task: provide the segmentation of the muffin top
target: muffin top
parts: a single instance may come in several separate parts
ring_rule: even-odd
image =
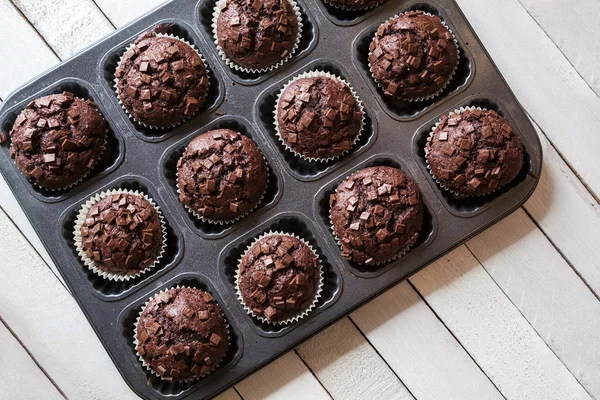
[[[409,11],[383,23],[378,29],[369,48],[370,52],[369,59],[372,75],[384,90],[386,95],[404,99],[417,99],[436,94],[449,81],[458,62],[458,51],[452,34],[444,25],[439,17],[426,14],[422,11]]]
[[[517,176],[522,168],[524,155],[521,141],[507,121],[493,110],[482,110],[475,108],[471,108],[459,114],[453,114],[442,117],[426,147],[428,163],[433,174],[442,185],[455,192],[468,196],[487,194],[507,184]]]
[[[76,98],[72,93],[65,92],[47,96],[35,100],[28,104],[16,119],[11,132],[11,142],[10,154],[17,166],[28,179],[47,189],[60,189],[76,183],[92,168],[101,155],[106,138],[107,124],[92,101]]]
[[[323,159],[339,155],[350,150],[361,129],[363,113],[358,102],[347,85],[339,80],[323,76],[296,79],[289,84],[281,95],[277,108],[277,119],[280,135],[283,141],[295,152],[310,158]]]
[[[223,50],[227,57],[240,66],[255,70],[259,70],[272,66],[285,59],[292,53],[298,36],[298,19],[289,0],[226,0],[220,12],[217,22],[217,34],[218,44]]]
[[[327,2],[333,5],[343,9],[350,10],[359,10],[371,8],[376,6],[386,0],[327,0]]]
[[[202,217],[212,221],[230,221],[245,214],[257,205],[265,191],[268,179],[268,169],[262,153],[251,139],[237,132],[227,129],[218,129],[201,134],[191,141],[177,165],[178,171],[178,185],[180,192],[179,198],[182,203],[189,207]]]
[[[141,35],[125,53],[115,72],[118,94],[123,105],[135,120],[151,126],[165,127],[179,123],[191,116],[204,104],[208,93],[208,75],[205,66],[197,52],[189,45],[181,40],[165,36],[159,36],[159,28]]]
[[[94,261],[95,266],[108,273],[119,275],[132,275],[144,270],[155,262],[161,249],[163,240],[160,219],[158,213],[151,203],[141,195],[125,193],[117,193],[105,197],[96,203],[90,208],[80,229],[82,240],[82,249],[90,260]]]
[[[147,366],[167,381],[180,381],[197,378],[205,375],[216,368],[228,350],[227,326],[221,309],[210,293],[194,288],[176,288],[157,294],[148,302],[139,319],[135,334],[138,344],[136,350],[145,362]]]
[[[361,265],[371,265],[391,259],[404,249],[413,245],[418,239],[423,220],[423,207],[421,194],[416,183],[397,168],[380,166],[366,168],[355,172],[338,186],[336,193],[330,196],[331,217],[334,233],[341,243],[343,258]]]
[[[282,322],[294,317],[305,311],[312,305],[320,283],[320,273],[319,260],[315,254],[304,242],[293,236],[276,234],[266,236],[254,243],[240,261],[238,286],[245,306],[251,310],[255,315],[263,317],[270,322]]]

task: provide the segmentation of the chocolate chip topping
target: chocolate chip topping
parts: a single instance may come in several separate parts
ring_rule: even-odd
[[[421,194],[416,183],[398,169],[390,167],[371,167],[357,171],[339,185],[336,194],[331,195],[330,204],[334,234],[339,238],[342,248],[342,256],[346,259],[362,265],[371,265],[388,260],[407,247],[412,246],[418,239],[423,219],[423,208]]]
[[[203,376],[215,368],[226,354],[228,347],[228,339],[225,320],[220,307],[208,292],[192,288],[178,288],[159,293],[149,301],[140,317],[135,334],[138,341],[137,351],[149,367],[167,381],[180,381]]]
[[[386,0],[326,0],[330,3],[344,9],[351,10],[358,10],[370,8],[374,7]]]
[[[180,191],[179,200],[185,205],[191,208],[204,218],[215,221],[229,221],[243,215],[257,205],[266,188],[268,177],[267,166],[261,152],[254,142],[246,136],[234,131],[226,129],[218,129],[201,134],[191,141],[177,165],[178,171],[178,184]]]
[[[46,96],[35,100],[28,104],[16,119],[10,134],[12,143],[10,153],[17,166],[28,179],[47,189],[58,189],[66,187],[78,181],[92,168],[101,155],[102,147],[106,139],[107,124],[92,101],[75,98],[73,93],[65,93]]]
[[[160,219],[156,209],[141,195],[118,193],[106,197],[94,204],[87,213],[86,218],[80,229],[82,240],[82,248],[88,258],[92,260],[98,268],[109,273],[121,275],[131,275],[143,270],[155,262],[161,248],[163,240]]]
[[[217,32],[218,44],[229,58],[238,65],[252,69],[260,69],[269,67],[286,58],[292,51],[298,35],[298,19],[289,0],[227,0],[217,20]]]
[[[435,94],[448,82],[458,62],[458,54],[453,35],[443,24],[439,17],[427,15],[422,11],[409,11],[383,23],[378,29],[369,48],[370,52],[369,61],[373,77],[382,87],[387,95],[407,99],[415,99]]]
[[[337,80],[321,76],[316,77],[296,79],[287,86],[280,98],[277,110],[277,117],[280,134],[285,143],[298,153],[313,158],[327,158],[339,155],[349,150],[360,131],[363,114],[356,99],[347,85]]]
[[[319,262],[316,256],[307,245],[295,237],[286,235],[271,235],[261,239],[253,245],[241,260],[240,267],[239,287],[245,306],[249,308],[257,315],[262,316],[271,322],[284,321],[304,312],[313,302],[320,280],[320,273]]]
[[[442,117],[440,122],[426,148],[429,165],[433,174],[443,185],[460,194],[471,196],[489,193],[505,185],[518,175],[523,165],[523,148],[519,138],[505,119],[492,110],[481,110],[474,108],[461,113]]]
[[[130,114],[137,120],[151,126],[164,127],[179,123],[194,114],[205,102],[208,92],[208,74],[203,62],[195,50],[183,41],[168,37],[157,35],[159,29],[155,29],[140,36],[123,56],[122,61],[115,73],[119,96],[123,104]]]

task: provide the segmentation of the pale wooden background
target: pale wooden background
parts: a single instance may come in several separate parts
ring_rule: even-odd
[[[544,169],[538,189],[524,207],[432,265],[223,394],[220,399],[304,398],[367,399],[558,399],[600,399],[600,122],[600,0],[458,0],[459,4],[537,128],[545,151]],[[128,399],[136,397],[121,378],[75,302],[52,271],[54,267],[4,182],[0,184],[0,399]],[[161,0],[0,0],[0,99],[5,97],[17,86],[155,6]]]

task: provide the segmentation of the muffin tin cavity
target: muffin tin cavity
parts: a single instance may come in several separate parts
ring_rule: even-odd
[[[161,199],[157,197],[157,193],[150,184],[136,177],[125,177],[114,182],[107,187],[100,189],[97,193],[119,188],[142,192],[150,197],[160,209],[165,222],[166,232],[166,247],[163,256],[153,268],[138,277],[123,281],[113,281],[101,277],[87,267],[80,258],[74,242],[73,235],[74,226],[81,207],[91,196],[85,197],[78,203],[65,212],[63,216],[61,233],[64,243],[72,257],[72,266],[88,284],[94,294],[104,300],[112,301],[121,299],[143,286],[146,282],[162,274],[176,265],[182,256],[183,252],[183,242],[181,233],[169,223],[169,213],[163,208]]]
[[[205,386],[222,379],[224,374],[238,362],[243,352],[243,341],[241,336],[232,324],[232,317],[218,293],[209,283],[208,279],[198,274],[192,273],[179,275],[175,278],[141,297],[124,309],[119,318],[119,325],[122,342],[127,349],[127,354],[132,364],[133,362],[139,375],[138,379],[144,378],[144,382],[150,386],[157,396],[172,396],[191,395]],[[192,382],[171,382],[165,381],[155,375],[143,366],[136,353],[134,341],[136,321],[146,302],[156,294],[163,290],[177,287],[178,286],[192,287],[208,292],[213,296],[223,312],[229,328],[229,346],[226,354],[215,371],[204,377]]]
[[[341,26],[350,26],[358,24],[366,18],[370,13],[379,8],[384,6],[388,2],[394,2],[387,0],[381,0],[381,4],[368,9],[358,10],[348,10],[337,7],[323,0],[317,0],[317,2],[327,17],[329,19],[335,24]]]
[[[253,230],[226,247],[221,254],[220,261],[221,275],[226,284],[230,287],[232,296],[236,297],[235,282],[237,268],[241,257],[250,245],[261,235],[270,231],[294,234],[309,243],[315,250],[320,260],[323,273],[323,288],[321,296],[314,309],[303,318],[296,322],[286,325],[279,325],[264,323],[259,320],[248,315],[244,309],[242,304],[237,302],[248,323],[260,336],[280,336],[286,334],[297,326],[315,317],[321,310],[334,302],[341,290],[341,278],[333,266],[329,262],[323,248],[319,245],[314,234],[314,229],[302,214],[292,213],[285,213],[277,216]]]
[[[282,180],[276,168],[269,160],[264,147],[251,126],[246,120],[240,117],[222,117],[183,139],[168,149],[165,153],[161,162],[162,174],[169,189],[169,193],[173,196],[172,201],[176,202],[183,213],[188,224],[201,236],[208,239],[220,238],[227,234],[246,218],[274,204],[280,197],[282,190]],[[205,222],[190,213],[179,200],[179,195],[177,191],[177,163],[184,153],[187,146],[197,135],[215,129],[230,129],[251,138],[258,146],[265,157],[269,171],[269,179],[264,197],[260,204],[247,216],[235,222],[220,224]]]
[[[103,81],[107,90],[108,90],[122,113],[124,118],[128,120],[128,127],[139,137],[144,140],[154,142],[163,140],[175,134],[192,121],[207,114],[221,102],[224,95],[224,88],[214,69],[210,64],[206,55],[209,50],[204,47],[204,43],[197,37],[192,28],[182,23],[169,20],[165,20],[147,27],[134,35],[111,50],[106,54],[101,62]],[[159,27],[165,30],[165,34],[170,34],[182,39],[195,46],[204,59],[207,69],[209,81],[208,95],[204,104],[192,117],[181,124],[177,126],[173,126],[162,129],[151,128],[135,122],[125,111],[119,103],[119,99],[116,92],[115,83],[115,71],[121,58],[130,44],[134,42],[141,34],[154,28]]]
[[[492,206],[495,201],[514,188],[524,183],[529,178],[535,178],[531,159],[526,143],[523,139],[524,160],[523,165],[517,177],[504,186],[493,192],[486,195],[472,197],[458,196],[442,188],[433,178],[428,170],[425,155],[425,149],[427,141],[432,129],[442,116],[461,107],[474,106],[496,111],[500,115],[506,119],[513,128],[516,134],[520,136],[520,132],[513,118],[502,110],[505,109],[489,98],[475,97],[475,98],[465,101],[454,107],[447,109],[437,117],[424,125],[417,131],[413,138],[413,155],[419,166],[427,177],[444,206],[452,213],[457,216],[470,217],[477,215]]]
[[[65,199],[72,192],[82,186],[86,186],[100,177],[105,176],[116,168],[122,159],[124,151],[123,139],[115,133],[112,127],[112,123],[100,101],[99,97],[87,82],[73,78],[66,78],[38,93],[8,110],[0,119],[0,132],[5,132],[7,136],[7,141],[0,145],[0,151],[5,151],[8,158],[11,144],[10,133],[16,119],[21,112],[31,101],[44,96],[65,92],[72,92],[77,98],[88,99],[96,103],[99,111],[106,121],[108,128],[105,149],[91,171],[79,182],[68,188],[56,190],[50,190],[42,188],[28,181],[13,163],[14,170],[19,174],[24,186],[37,198],[45,202],[57,202]]]
[[[356,91],[356,87],[346,77],[343,68],[331,62],[318,61],[308,65],[301,70],[294,72],[278,83],[272,86],[262,93],[256,103],[258,118],[266,134],[278,151],[292,175],[300,180],[307,181],[318,179],[330,171],[336,165],[364,151],[375,141],[377,129],[375,120],[371,118],[371,114],[365,104],[365,126],[359,139],[348,153],[336,159],[324,162],[311,162],[303,159],[286,149],[276,134],[274,123],[274,115],[277,97],[285,84],[302,72],[319,70],[331,73],[344,79]],[[361,98],[361,93],[357,91],[359,98]]]
[[[277,71],[287,67],[288,65],[305,56],[316,45],[317,39],[317,25],[309,11],[305,8],[302,2],[296,0],[302,19],[302,34],[296,50],[292,58],[275,70],[261,73],[246,72],[229,68],[221,59],[214,42],[214,35],[212,26],[213,14],[217,0],[202,0],[198,3],[197,12],[200,25],[205,32],[208,39],[212,44],[214,53],[221,63],[223,67],[234,81],[247,85],[258,84],[274,74]]]
[[[360,277],[367,278],[377,277],[392,268],[400,264],[417,249],[427,246],[434,239],[437,228],[436,227],[435,217],[432,213],[426,198],[423,195],[423,225],[418,240],[408,251],[405,255],[393,261],[373,266],[360,265],[352,261],[345,260],[341,256],[341,250],[334,235],[330,220],[330,212],[329,199],[341,182],[353,173],[364,168],[375,166],[385,166],[397,168],[401,170],[414,181],[414,179],[409,172],[393,155],[389,157],[376,157],[341,175],[335,180],[326,185],[316,196],[317,202],[317,213],[321,222],[329,233],[332,242],[339,255],[339,259],[346,268],[355,275]]]
[[[474,66],[471,61],[472,57],[449,20],[433,6],[426,4],[418,4],[410,7],[399,9],[397,13],[420,10],[440,17],[449,27],[457,38],[460,51],[460,55],[456,73],[441,94],[429,100],[411,102],[383,94],[384,90],[380,87],[371,75],[368,58],[370,45],[379,26],[394,15],[390,15],[361,32],[355,41],[354,55],[358,66],[387,113],[392,117],[402,121],[415,119],[427,110],[466,88],[472,80],[474,73]]]

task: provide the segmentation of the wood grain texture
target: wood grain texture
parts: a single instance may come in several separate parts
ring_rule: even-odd
[[[414,396],[417,400],[455,399],[460,400],[503,399],[495,387],[407,282],[403,282],[380,296],[352,314],[353,320]]]
[[[58,62],[58,58],[53,53],[43,42],[35,31],[13,6],[8,0],[0,0],[0,16],[1,20],[0,27],[0,98],[4,99],[15,89],[42,72],[50,66]]]
[[[467,249],[461,246],[409,279],[436,313],[507,399],[534,399],[547,400],[588,399],[592,398],[529,324]]]
[[[517,97],[531,116],[539,125],[550,140],[598,197],[600,193],[600,158],[596,153],[600,146],[600,135],[590,133],[597,132],[600,125],[600,99],[582,78],[552,41],[537,24],[517,0],[456,0],[459,5]],[[519,29],[509,29],[511,25]]]
[[[531,325],[571,372],[593,396],[600,397],[600,343],[600,303],[540,231],[535,226],[521,209],[467,243],[468,247],[499,287],[516,306]]]
[[[61,59],[64,59],[83,49],[95,41],[112,32],[114,28],[102,13],[96,6],[92,0],[13,0],[14,3],[43,37]]]
[[[523,6],[552,40],[575,68],[596,93],[600,97],[600,70],[598,66],[600,62],[600,49],[597,45],[600,41],[600,27],[597,22],[600,15],[600,2],[593,0],[584,0],[575,2],[560,0],[519,0]]]
[[[162,0],[95,0],[96,5],[100,8],[113,25],[118,28],[128,23],[141,15],[166,2]]]
[[[355,399],[390,400],[414,400],[413,396],[409,393],[405,387],[348,318],[345,318],[309,340],[297,348],[297,353],[310,368],[334,399],[347,400]]]
[[[536,190],[524,207],[536,223],[563,255],[596,295],[600,297],[600,247],[597,242],[600,237],[600,206],[597,202],[553,148],[537,127],[544,153],[544,159],[541,179]]]
[[[303,363],[301,359],[293,352],[289,352],[266,367],[260,370],[236,385],[236,389],[244,400],[256,400],[263,399],[267,400],[290,399],[300,396],[307,399],[329,399],[331,398],[323,387],[319,383],[315,384],[315,379],[309,370]]]
[[[17,400],[40,399],[56,400],[64,398],[56,388],[34,362],[26,351],[13,336],[0,320],[0,399],[6,399]]]

